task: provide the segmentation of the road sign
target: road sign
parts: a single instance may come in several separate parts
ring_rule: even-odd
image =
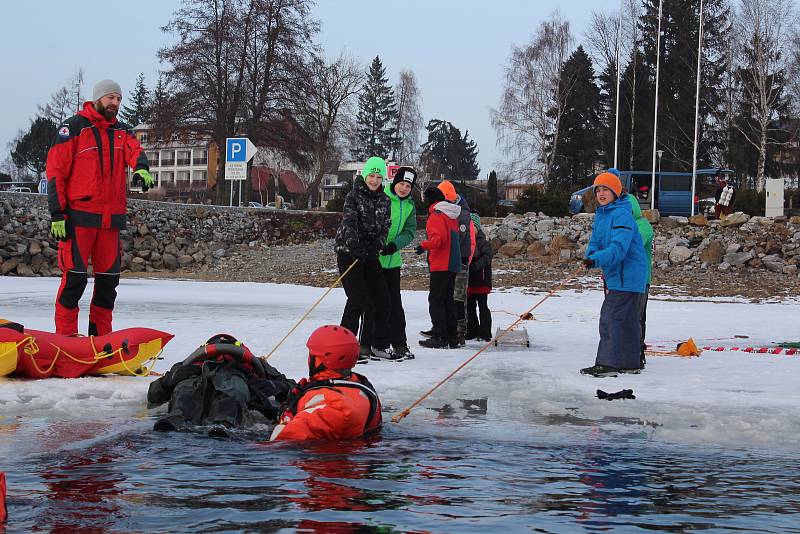
[[[247,162],[257,153],[257,147],[247,138],[226,138],[226,163],[233,162]]]
[[[397,172],[400,167],[399,165],[388,165],[387,168],[387,182],[390,183],[393,181],[395,176]]]
[[[257,147],[247,138],[226,138],[226,144],[225,167],[225,179],[233,181],[244,181],[247,177],[247,162],[254,156],[257,151]]]
[[[247,176],[247,162],[226,162],[225,167],[225,179],[233,181],[241,181],[246,180]]]

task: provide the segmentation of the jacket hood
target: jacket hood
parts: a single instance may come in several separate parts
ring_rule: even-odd
[[[429,209],[429,213],[433,213],[435,211],[439,212],[456,221],[462,210],[460,206],[451,203],[446,201],[441,201],[432,205]]]
[[[116,117],[109,121],[94,108],[94,103],[90,101],[86,101],[83,105],[83,109],[78,112],[78,115],[85,117],[97,126],[105,128],[118,122]]]
[[[627,198],[631,206],[634,217],[634,219],[638,220],[642,217],[642,213],[640,205],[638,200],[634,197],[630,195],[623,194],[623,198]]]

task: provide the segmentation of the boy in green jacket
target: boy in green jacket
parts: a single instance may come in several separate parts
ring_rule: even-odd
[[[411,193],[416,182],[417,174],[413,168],[404,166],[398,169],[391,183],[385,186],[384,191],[391,203],[391,222],[385,245],[380,252],[379,260],[382,267],[382,271],[390,297],[389,321],[384,323],[389,329],[375,328],[371,350],[373,360],[397,360],[414,358],[407,345],[405,313],[402,304],[400,285],[401,268],[403,261],[400,251],[414,240],[417,226],[415,205]],[[370,318],[365,317],[364,331],[369,332],[374,327]],[[375,348],[390,345],[393,350],[389,351]]]
[[[649,221],[643,216],[639,202],[634,195],[627,195],[637,227],[643,241],[647,260],[647,282],[645,290],[641,297],[640,306],[640,317],[642,346],[641,353],[641,367],[644,368],[646,363],[645,352],[646,312],[649,290],[652,279],[652,262],[654,235],[653,227]]]

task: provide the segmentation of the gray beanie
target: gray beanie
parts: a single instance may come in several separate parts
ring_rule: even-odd
[[[93,102],[96,102],[105,96],[112,93],[116,93],[122,96],[122,91],[119,85],[112,80],[106,79],[100,81],[96,83],[93,89]]]

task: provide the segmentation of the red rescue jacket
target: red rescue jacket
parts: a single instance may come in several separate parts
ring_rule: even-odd
[[[53,220],[69,219],[72,225],[107,228],[124,228],[126,223],[126,202],[127,184],[126,167],[149,170],[149,165],[145,153],[130,127],[115,118],[109,121],[96,111],[92,102],[85,102],[82,110],[61,124],[48,154],[46,168],[49,207]]]
[[[288,400],[270,439],[271,440],[333,440],[358,438],[380,429],[382,425],[381,406],[377,393],[366,378],[356,373],[345,379],[333,371],[323,371],[313,382],[301,381],[297,389]]]
[[[462,207],[445,201],[432,204],[429,208],[429,214],[426,225],[427,240],[420,243],[428,252],[429,271],[434,272],[447,271],[457,273],[461,270],[461,258],[458,217]]]

